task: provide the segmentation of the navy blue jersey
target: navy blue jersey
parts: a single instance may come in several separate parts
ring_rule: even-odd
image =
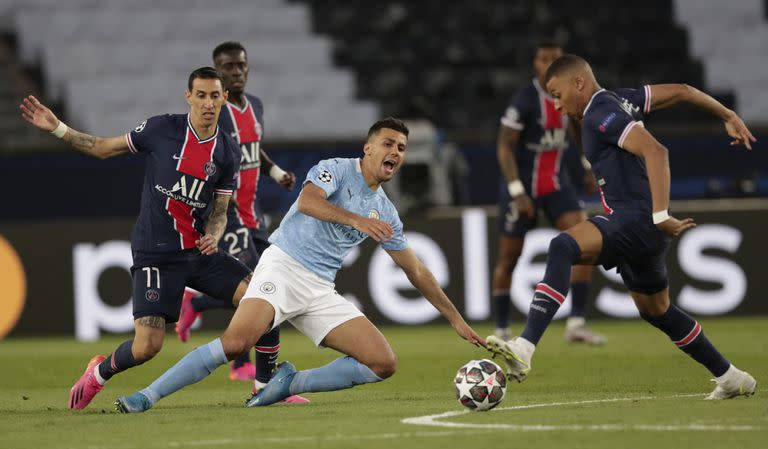
[[[643,126],[643,116],[651,110],[650,86],[645,86],[639,89],[617,89],[613,91],[602,89],[594,94],[584,110],[582,128],[582,142],[585,155],[592,165],[592,169],[596,177],[605,213],[611,214],[614,210],[630,210],[651,212],[652,201],[645,163],[643,159],[623,149],[624,140],[634,126]]]
[[[554,101],[541,87],[538,80],[534,78],[530,84],[518,91],[501,120],[501,125],[520,131],[520,138],[515,149],[515,155],[520,179],[529,194],[535,198],[561,190],[564,183],[569,183],[566,173],[560,170],[563,154],[569,145],[567,133],[568,117],[555,110]]]
[[[125,135],[130,152],[146,154],[145,175],[139,216],[133,231],[132,244],[133,251],[158,252],[168,252],[194,248],[195,242],[204,232],[205,213],[215,194],[231,195],[237,184],[239,169],[236,143],[218,129],[211,138],[200,140],[191,125],[187,114],[152,116]]]
[[[257,193],[261,167],[260,154],[260,143],[264,133],[263,104],[259,98],[245,93],[245,105],[242,109],[229,101],[223,108],[219,120],[219,126],[239,144],[241,157],[239,181],[234,195],[235,205],[228,210],[228,221],[237,223],[250,229],[257,234],[263,233],[266,239],[266,228],[263,216],[257,202]]]

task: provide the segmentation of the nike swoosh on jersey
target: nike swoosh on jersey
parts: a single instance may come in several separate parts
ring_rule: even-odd
[[[174,160],[182,160],[187,158],[185,157],[183,157],[179,155],[174,154],[172,157]]]

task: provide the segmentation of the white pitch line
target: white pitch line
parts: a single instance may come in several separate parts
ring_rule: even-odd
[[[620,424],[568,425],[532,424],[527,425],[498,423],[461,423],[438,420],[465,415],[473,412],[465,409],[430,415],[407,418],[400,421],[405,424],[452,428],[473,429],[502,429],[522,432],[537,431],[582,431],[586,430],[607,431],[625,431],[629,430],[642,431],[755,431],[765,430],[763,426],[741,425],[706,425],[702,424],[672,425],[637,424],[629,425]],[[532,404],[497,408],[490,411],[501,411],[521,410],[537,408],[568,406],[590,404],[679,398],[684,397],[702,397],[702,394],[684,394],[661,397],[649,396],[617,398]]]

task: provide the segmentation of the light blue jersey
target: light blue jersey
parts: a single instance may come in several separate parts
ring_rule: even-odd
[[[344,258],[353,247],[369,237],[350,226],[322,221],[304,214],[298,211],[298,199],[291,207],[278,228],[269,238],[270,242],[298,261],[308,269],[324,279],[333,282]],[[366,217],[380,219],[391,225],[394,231],[391,239],[380,244],[384,250],[404,250],[409,246],[403,232],[403,226],[396,209],[384,192],[382,188],[372,191],[365,182],[361,170],[359,159],[334,158],[322,161],[310,169],[304,183],[310,182],[323,189],[329,202],[336,206]]]

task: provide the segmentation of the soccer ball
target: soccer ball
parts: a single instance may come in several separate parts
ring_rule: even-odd
[[[503,400],[506,390],[506,377],[504,371],[493,361],[486,359],[472,360],[459,369],[454,379],[456,397],[460,404],[469,410],[478,411],[484,411],[492,409]]]

